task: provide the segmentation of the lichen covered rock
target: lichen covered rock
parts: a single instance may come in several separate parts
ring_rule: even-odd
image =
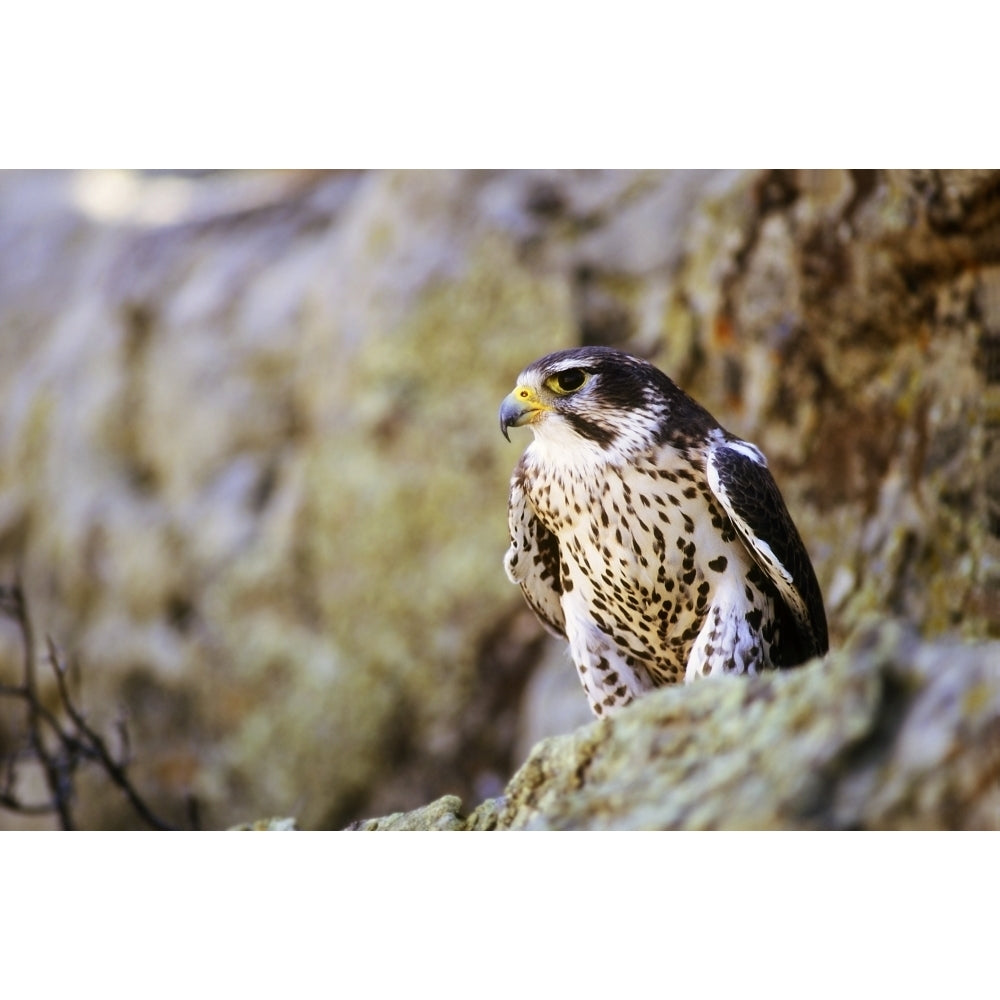
[[[725,678],[653,692],[611,718],[541,742],[509,783],[502,798],[487,801],[463,818],[459,799],[447,799],[448,829],[518,830],[1000,829],[1000,643],[921,642],[912,629],[895,622],[863,630],[849,647],[803,668],[754,678]],[[360,829],[440,829],[440,803],[425,810],[358,825]]]

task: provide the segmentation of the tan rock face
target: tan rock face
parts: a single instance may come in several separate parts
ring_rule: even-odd
[[[306,828],[406,809],[453,791],[469,802],[495,794],[521,762],[524,745],[572,724],[536,663],[567,666],[534,626],[502,572],[507,477],[519,453],[499,438],[495,409],[525,361],[584,338],[645,351],[728,425],[764,448],[815,561],[837,645],[871,615],[900,614],[927,636],[955,630],[968,637],[1000,636],[1000,361],[1000,225],[992,173],[420,173],[358,175],[268,174],[195,176],[35,174],[0,177],[0,574],[22,568],[37,621],[82,663],[84,701],[96,719],[111,719],[123,701],[132,717],[136,783],[181,820],[185,795],[197,797],[205,824],[225,827],[253,815],[294,814]],[[101,827],[135,822],[99,785],[80,799],[81,823]],[[17,670],[16,637],[0,627],[0,680]]]
[[[356,824],[356,829],[548,830],[869,829],[1000,829],[1000,643],[921,642],[910,628],[890,622],[861,632],[850,646],[802,669],[747,679],[732,678],[655,691],[615,716],[540,743],[500,796],[465,814],[457,797],[444,798],[420,810]]]
[[[857,642],[820,664],[743,683],[723,683],[716,692],[703,685],[658,693],[603,729],[595,727],[543,743],[513,779],[498,820],[499,829],[971,829],[1000,828],[1000,643],[964,646],[943,642],[921,645],[913,634],[892,624],[860,634]]]

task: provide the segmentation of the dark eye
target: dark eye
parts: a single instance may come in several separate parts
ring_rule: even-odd
[[[588,378],[588,373],[581,369],[569,369],[560,372],[551,377],[547,383],[552,390],[560,394],[569,394],[581,388],[586,382]]]

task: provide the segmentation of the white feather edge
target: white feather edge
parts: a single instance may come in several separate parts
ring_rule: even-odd
[[[757,447],[748,442],[722,439],[716,431],[709,447],[706,471],[710,487],[738,530],[745,543],[757,553],[769,570],[769,575],[789,605],[795,609],[797,616],[804,620],[808,620],[808,614],[804,601],[795,587],[793,576],[777,557],[769,544],[753,532],[733,504],[720,480],[716,463],[718,450],[727,448],[766,468],[766,459]]]

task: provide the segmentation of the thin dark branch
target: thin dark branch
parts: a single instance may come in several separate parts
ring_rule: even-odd
[[[74,736],[63,728],[58,718],[43,703],[36,706],[38,715],[52,730],[60,743],[68,746],[76,743]],[[0,697],[6,696],[25,701],[31,698],[31,693],[24,685],[8,685],[0,684]]]
[[[126,768],[132,763],[131,742],[126,716],[122,713],[117,718],[115,722],[115,726],[119,741],[120,747],[118,760],[121,767]]]
[[[131,742],[124,714],[117,718],[115,728],[120,746],[118,755],[113,754],[105,740],[89,723],[70,690],[68,670],[54,642],[47,637],[48,658],[55,678],[59,704],[54,712],[42,703],[38,686],[38,668],[34,627],[20,582],[0,587],[0,612],[13,620],[19,629],[23,649],[22,662],[23,681],[20,685],[0,684],[0,697],[11,698],[25,705],[25,729],[23,747],[4,755],[2,782],[0,786],[0,808],[27,815],[56,814],[62,829],[75,829],[72,809],[75,773],[82,762],[95,763],[124,794],[133,810],[150,827],[160,830],[176,829],[153,812],[128,777],[127,769],[131,762]],[[50,796],[46,803],[25,803],[17,793],[19,765],[29,760],[41,765]],[[197,809],[190,799],[187,807],[192,818],[197,821]]]
[[[23,649],[23,669],[28,735],[30,744],[41,764],[61,826],[66,830],[75,829],[70,802],[74,788],[65,771],[49,751],[42,730],[43,715],[37,689],[35,640],[33,625],[19,581],[11,589],[11,600],[14,618],[21,632]]]
[[[89,746],[93,748],[111,780],[123,791],[136,813],[152,828],[160,830],[173,830],[177,828],[162,820],[150,809],[129,780],[125,770],[127,763],[117,761],[110,752],[104,740],[96,731],[92,729],[73,702],[66,683],[67,671],[52,640],[48,639],[49,656],[56,677],[59,694],[63,707],[78,730],[84,735]]]

